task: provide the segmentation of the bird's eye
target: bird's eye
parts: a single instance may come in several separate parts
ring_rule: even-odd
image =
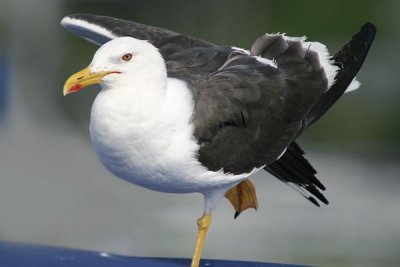
[[[122,60],[127,62],[128,60],[129,62],[132,58],[132,54],[131,53],[126,53],[128,54],[124,54],[122,57]]]

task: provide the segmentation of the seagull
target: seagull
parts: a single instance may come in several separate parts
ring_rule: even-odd
[[[92,105],[90,121],[90,136],[93,148],[102,164],[114,175],[137,185],[156,191],[172,193],[201,193],[204,197],[203,215],[197,220],[198,232],[191,267],[199,266],[207,231],[211,222],[211,215],[222,198],[228,198],[235,210],[235,218],[244,210],[258,207],[255,187],[249,179],[252,174],[265,170],[295,189],[302,195],[316,205],[329,202],[322,193],[325,187],[316,177],[316,171],[304,156],[304,150],[295,142],[301,133],[320,118],[344,93],[358,88],[360,84],[355,78],[367,55],[376,33],[376,27],[370,23],[364,24],[358,33],[334,55],[330,56],[325,45],[318,42],[310,42],[304,37],[290,37],[283,34],[264,34],[255,41],[249,50],[215,44],[169,30],[110,17],[86,14],[76,14],[63,17],[61,24],[64,28],[89,41],[101,46],[96,52],[88,67],[72,75],[66,80],[63,90],[64,95],[77,92],[93,84],[100,84],[101,88]]]

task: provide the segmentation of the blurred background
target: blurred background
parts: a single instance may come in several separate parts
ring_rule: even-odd
[[[364,22],[371,21],[377,25],[378,35],[358,78],[363,85],[360,89],[343,97],[323,119],[305,133],[299,140],[326,187],[330,205],[316,208],[293,190],[266,173],[259,173],[252,179],[258,189],[259,211],[247,211],[233,221],[234,211],[226,200],[215,211],[203,258],[250,260],[329,266],[400,266],[400,113],[398,80],[400,67],[400,1],[269,1],[253,0],[183,1],[141,0],[119,1],[1,0],[0,8],[0,239],[53,245],[139,256],[191,257],[196,231],[195,221],[201,214],[203,205],[201,195],[175,195],[152,192],[115,178],[102,167],[91,148],[88,132],[88,123],[91,104],[98,90],[93,88],[62,98],[62,86],[68,76],[88,65],[97,47],[63,30],[59,24],[63,16],[72,13],[91,13],[112,16],[170,29],[221,44],[249,48],[254,40],[265,32],[284,32],[292,36],[308,35],[309,39],[324,42],[333,53],[349,40]]]

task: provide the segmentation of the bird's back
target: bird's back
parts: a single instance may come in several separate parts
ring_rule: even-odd
[[[195,110],[193,121],[195,128],[195,134],[202,146],[199,152],[199,160],[211,170],[217,170],[223,166],[224,171],[236,174],[250,171],[254,168],[270,164],[279,157],[294,138],[301,127],[301,122],[314,103],[328,88],[328,80],[323,67],[319,60],[319,54],[311,48],[304,47],[302,40],[289,40],[282,36],[271,36],[274,40],[274,44],[282,46],[273,56],[275,62],[265,61],[260,55],[252,55],[236,50],[231,52],[223,66],[213,73],[206,77],[200,77],[197,85],[191,86],[195,100]],[[269,42],[268,37],[264,42]]]

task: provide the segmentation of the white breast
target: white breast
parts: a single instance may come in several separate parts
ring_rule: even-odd
[[[210,172],[197,161],[196,153],[199,148],[192,135],[193,131],[190,121],[193,110],[193,104],[192,95],[183,82],[175,79],[169,79],[165,97],[159,102],[146,101],[149,103],[138,102],[138,96],[134,94],[127,94],[122,90],[103,90],[97,97],[92,108],[90,131],[92,143],[99,158],[106,168],[115,175],[128,181],[153,190],[174,193],[205,192],[215,187],[229,187],[248,176],[247,174],[241,175],[226,175],[222,172]]]

